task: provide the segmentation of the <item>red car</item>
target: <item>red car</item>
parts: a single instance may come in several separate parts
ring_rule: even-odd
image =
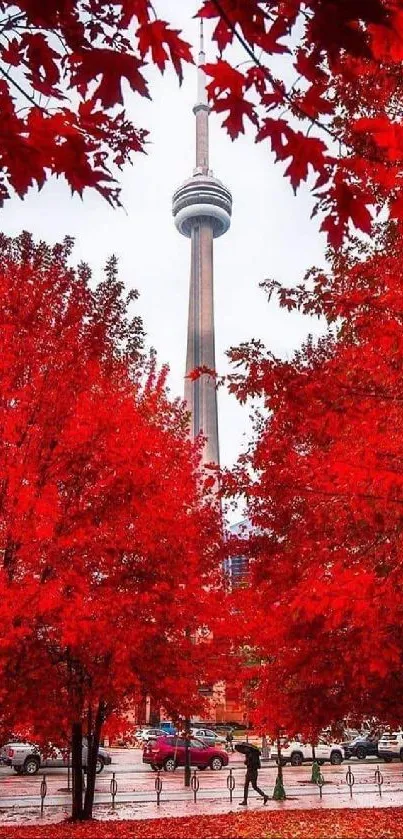
[[[143,762],[151,765],[154,770],[164,768],[165,771],[173,771],[176,767],[185,765],[185,739],[171,735],[150,740],[145,746],[143,752]],[[196,738],[191,738],[189,745],[191,765],[203,770],[208,767],[214,770],[219,770],[224,766],[228,765],[229,758],[227,753],[220,749],[206,745],[200,740]]]

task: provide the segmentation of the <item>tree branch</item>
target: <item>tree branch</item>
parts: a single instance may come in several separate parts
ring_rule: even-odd
[[[303,109],[302,107],[295,102],[289,92],[286,91],[274,77],[268,67],[261,62],[254,52],[254,50],[244,37],[239,33],[223,8],[222,8],[220,0],[212,0],[220,16],[255,64],[262,70],[274,89],[280,92],[284,97],[288,103],[292,111],[303,118],[309,120],[311,124],[315,124],[319,128],[325,132],[335,141],[342,142],[340,136]]]
[[[45,113],[49,113],[46,109],[38,105],[38,104],[31,95],[27,93],[9,74],[4,68],[0,66],[0,72],[9,82],[11,84],[33,105],[41,110]]]

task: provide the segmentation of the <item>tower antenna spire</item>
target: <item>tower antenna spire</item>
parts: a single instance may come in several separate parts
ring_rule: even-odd
[[[196,108],[202,104],[207,110],[207,117],[208,115],[208,106],[206,86],[206,75],[202,66],[205,64],[206,58],[204,47],[204,26],[203,19],[200,19],[200,34],[199,43],[198,66],[198,80],[197,101]]]
[[[201,62],[200,63],[200,58],[202,55],[204,59],[204,29],[203,18],[201,18],[200,21],[200,39],[199,60],[199,65]]]

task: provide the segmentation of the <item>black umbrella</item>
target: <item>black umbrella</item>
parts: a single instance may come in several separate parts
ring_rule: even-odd
[[[259,752],[260,755],[260,749],[256,746],[253,744],[246,742],[241,742],[235,745],[235,750],[242,754],[247,754],[248,752],[249,751],[254,750]]]

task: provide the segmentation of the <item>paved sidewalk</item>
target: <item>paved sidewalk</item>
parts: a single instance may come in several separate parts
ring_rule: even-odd
[[[218,797],[205,800],[201,797],[195,804],[189,794],[189,800],[163,802],[163,796],[159,807],[154,803],[125,801],[123,795],[114,811],[109,804],[99,802],[95,809],[95,817],[102,820],[133,819],[137,820],[198,815],[223,814],[240,811],[239,803],[240,797],[234,798],[233,803]],[[276,802],[270,799],[264,810],[269,811],[341,809],[382,808],[403,806],[403,788],[392,792],[388,791],[383,792],[381,797],[373,791],[367,789],[361,792],[357,790],[351,800],[345,790],[323,791],[322,801],[317,791],[313,794],[310,789],[298,793],[298,797],[292,795],[284,802]],[[5,810],[0,806],[0,825],[60,822],[70,813],[67,806],[47,806],[41,819],[38,807],[12,808]],[[251,795],[248,804],[248,811],[260,811],[264,808],[260,799]]]

